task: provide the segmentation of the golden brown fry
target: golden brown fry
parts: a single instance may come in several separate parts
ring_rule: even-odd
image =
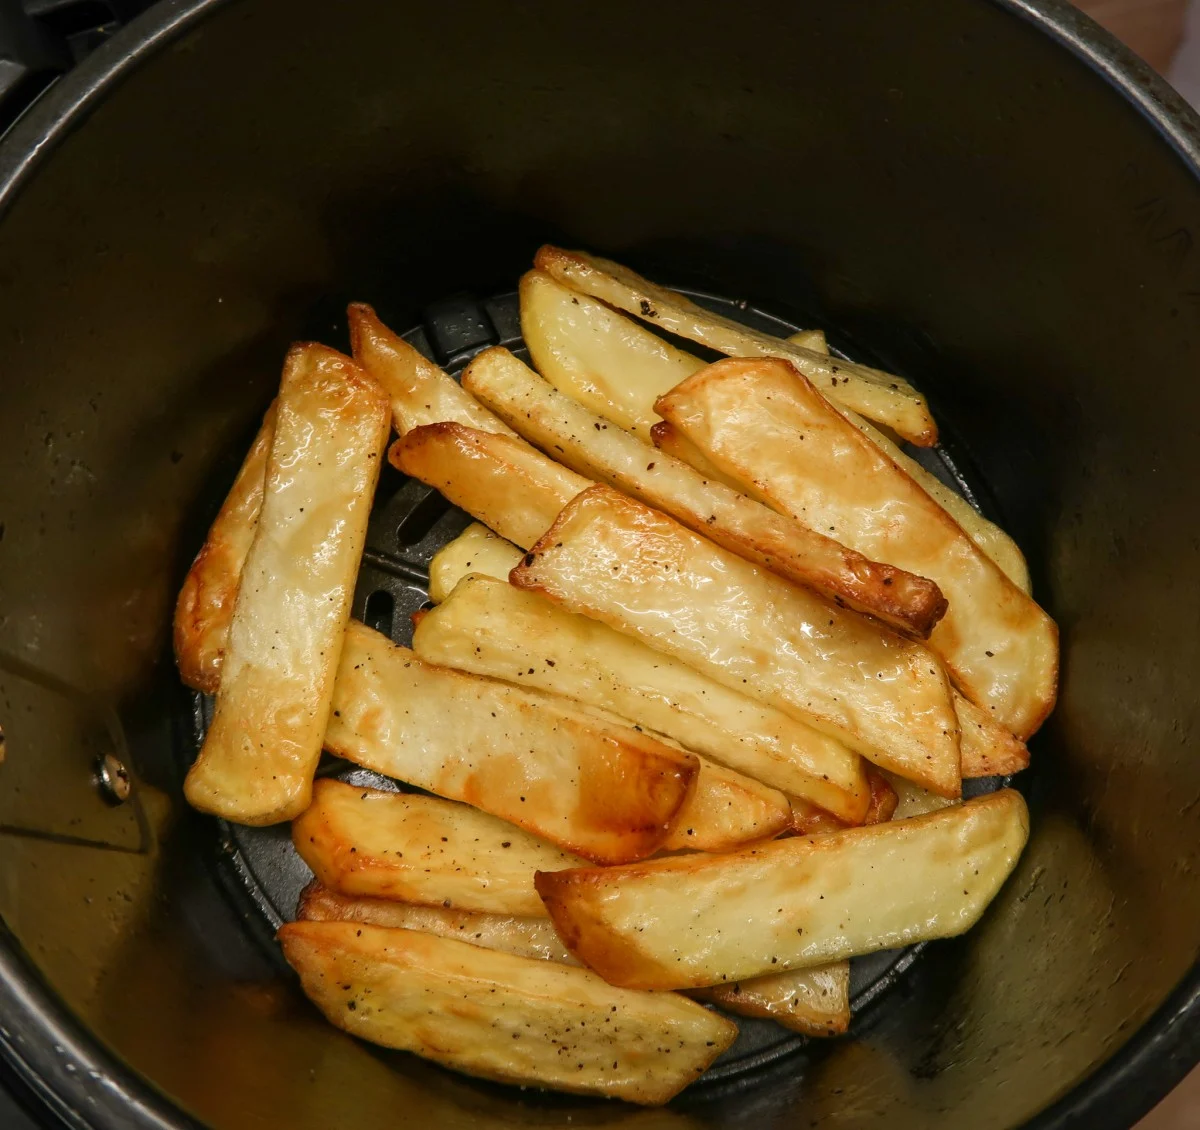
[[[688,996],[713,1003],[742,1015],[774,1020],[784,1027],[810,1036],[829,1037],[844,1034],[848,1029],[851,1017],[849,999],[849,963],[841,961],[808,969],[792,970],[705,988],[690,990]]]
[[[289,819],[307,807],[329,713],[336,671],[388,428],[388,406],[378,386],[347,358],[324,346],[304,345],[291,349],[284,370],[258,528],[245,563],[223,663],[215,717],[184,785],[187,798],[194,807],[240,823],[267,824]]]
[[[536,884],[559,934],[574,954],[614,984],[649,989],[691,988],[820,964],[929,939],[956,935],[973,926],[1011,871],[1028,837],[1028,815],[1022,797],[1010,789],[926,815],[811,837],[793,837],[722,856],[682,855],[616,868],[537,873]]]
[[[658,420],[652,409],[654,400],[707,363],[672,346],[595,298],[573,291],[544,272],[533,269],[520,282],[521,333],[535,367],[551,385],[592,411],[648,442],[651,428]]]
[[[902,779],[873,767],[868,772],[870,791],[870,803],[861,824],[867,825],[886,822],[892,819],[899,803],[899,795],[891,782]],[[792,813],[789,827],[792,832],[809,835],[842,830],[853,825],[839,819],[833,814],[801,798],[791,797],[790,801]]]
[[[947,606],[938,586],[924,578],[874,562],[800,523],[781,515],[721,483],[707,481],[689,465],[658,451],[562,394],[501,346],[478,353],[464,373],[463,386],[516,429],[523,437],[589,479],[603,482],[667,513],[727,549],[779,575],[920,638],[927,637]]]
[[[840,743],[780,711],[710,679],[680,661],[594,620],[565,611],[536,593],[522,591],[497,578],[478,575],[463,577],[453,570],[470,559],[476,567],[484,563],[474,549],[448,555],[439,572],[441,585],[458,583],[440,607],[423,617],[414,634],[413,649],[429,662],[536,687],[624,717],[775,788],[823,805],[853,824],[861,822],[868,806],[868,787],[861,758]],[[498,577],[507,577],[511,567],[504,561]]]
[[[508,540],[526,549],[542,535],[564,505],[591,483],[518,440],[453,423],[440,423],[416,428],[392,445],[388,459],[400,470],[439,490],[447,499]]]
[[[596,862],[617,863],[643,858],[661,847],[688,797],[699,769],[695,757],[623,724],[615,724],[583,711],[567,699],[426,663],[409,650],[353,620],[347,628],[325,745],[329,750],[360,765],[450,799],[464,801]]]
[[[264,416],[260,429],[204,542],[185,579],[177,601],[174,623],[174,648],[181,679],[186,685],[213,695],[219,688],[221,667],[243,565],[253,540],[264,493],[264,478],[275,425],[275,406],[273,402]]]
[[[429,566],[429,599],[435,603],[440,603],[447,599],[460,580],[469,573],[478,573],[490,577],[505,579],[523,556],[523,550],[477,522],[473,522],[469,527],[435,554]]]
[[[569,1092],[605,1095],[645,1104],[664,1103],[700,1075],[737,1035],[735,1024],[679,995],[635,993],[612,987],[587,970],[489,950],[426,933],[336,922],[300,922],[286,924],[278,934],[286,958],[299,975],[305,992],[335,1026],[367,1040],[416,1053],[453,1069],[497,1081],[550,1087]]]
[[[930,652],[857,615],[839,609],[716,546],[655,511],[604,486],[594,486],[570,504],[509,579],[519,587],[540,592],[567,609],[599,619],[681,659],[716,680],[793,714],[880,764],[951,797],[960,792],[958,724],[946,675]]]
[[[694,788],[673,823],[671,831],[660,847],[666,851],[689,850],[718,853],[735,850],[748,844],[775,837],[791,825],[791,810],[787,797],[781,792],[723,766],[700,759],[699,771]]]
[[[312,805],[293,822],[292,837],[297,851],[324,886],[348,896],[382,898],[446,908],[525,916],[545,916],[545,910],[533,888],[534,871],[583,865],[587,862],[495,817],[464,805],[429,796],[385,792],[322,778],[315,783]]]
[[[735,357],[774,357],[786,359],[817,384],[818,388],[838,403],[888,426],[917,446],[933,446],[937,441],[937,429],[924,397],[901,377],[840,360],[749,328],[708,311],[680,295],[657,286],[621,265],[589,255],[544,245],[535,256],[535,267],[570,287],[644,319],[669,332]]]
[[[419,426],[446,421],[456,422],[485,431],[514,436],[513,431],[464,391],[456,381],[383,324],[371,306],[355,302],[348,307],[347,314],[354,359],[383,389],[390,401],[394,426],[400,436]]]
[[[547,917],[509,915],[404,903],[382,898],[350,897],[337,893],[314,880],[302,892],[296,917],[303,921],[345,921],[391,928],[403,928],[457,939],[472,944],[521,956],[577,965],[578,961],[563,945]]]
[[[723,360],[696,374],[658,401],[656,408],[726,473],[748,484],[780,511],[824,529],[853,548],[936,580],[951,606],[930,637],[930,647],[942,657],[961,691],[1022,739],[1035,731],[1054,705],[1057,674],[1057,631],[1053,621],[994,564],[930,496],[828,403],[804,377],[781,360]]]

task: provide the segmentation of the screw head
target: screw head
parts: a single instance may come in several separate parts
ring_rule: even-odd
[[[128,771],[121,761],[111,752],[98,759],[96,771],[96,782],[102,797],[112,805],[122,805],[132,793],[132,780]]]

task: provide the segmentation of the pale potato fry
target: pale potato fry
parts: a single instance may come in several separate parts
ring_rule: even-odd
[[[651,440],[658,449],[690,465],[707,480],[721,483],[753,499],[757,499],[752,489],[724,473],[697,447],[681,432],[668,422],[661,420],[651,428]]]
[[[185,783],[186,798],[196,808],[243,824],[267,824],[289,819],[307,807],[330,708],[333,686],[388,428],[388,405],[378,386],[347,358],[324,346],[302,345],[290,350],[284,369],[258,527],[245,563],[222,667],[215,716]]]
[[[748,844],[772,838],[791,826],[791,811],[788,799],[783,793],[724,766],[701,759],[694,788],[681,809],[661,847],[665,851],[691,850],[716,853],[735,850]]]
[[[699,769],[695,757],[625,725],[616,725],[582,711],[568,699],[426,663],[410,651],[355,620],[347,628],[324,747],[357,764],[450,799],[464,801],[591,860],[608,864],[642,859],[663,845],[694,784]]]
[[[469,527],[435,554],[429,566],[429,599],[437,604],[445,601],[461,578],[471,573],[505,579],[524,554],[522,550],[478,522],[473,522]]]
[[[1025,744],[993,719],[986,711],[955,691],[954,702],[961,733],[961,765],[963,779],[1010,775],[1028,767],[1030,760],[1028,749]]]
[[[851,1017],[849,998],[849,963],[840,961],[812,968],[794,970],[688,991],[693,998],[710,1002],[742,1015],[774,1020],[784,1027],[810,1036],[827,1037],[844,1034],[848,1030]]]
[[[1028,812],[1018,792],[1004,790],[923,816],[810,837],[794,837],[723,856],[685,855],[614,868],[537,873],[536,884],[562,939],[581,960],[616,985],[652,989],[690,988],[814,965],[963,932],[976,922],[1017,862],[1028,836]]]
[[[923,578],[873,562],[797,521],[789,519],[721,483],[707,481],[689,465],[662,453],[561,393],[501,346],[478,353],[463,375],[464,387],[534,444],[589,479],[603,482],[667,513],[727,549],[783,577],[920,638],[926,638],[947,607],[938,586]]]
[[[933,632],[928,645],[942,658],[962,692],[1021,739],[1034,732],[1053,707],[1057,677],[1057,630],[1052,620],[988,558],[949,515],[897,465],[821,397],[810,382],[784,362],[772,359],[722,360],[690,378],[658,401],[655,408],[730,476],[750,484],[778,510],[826,530],[852,548],[936,580],[951,605]]]
[[[533,876],[536,870],[586,866],[586,862],[504,821],[468,806],[429,796],[362,788],[326,778],[315,781],[312,805],[292,823],[292,839],[297,851],[324,886],[347,896],[391,899],[417,904],[508,915],[545,917],[546,912],[534,889]]]
[[[824,331],[817,329],[796,331],[785,338],[788,342],[826,355],[830,353]]]
[[[596,299],[568,288],[543,271],[529,271],[520,281],[520,310],[522,335],[535,367],[557,390],[649,443],[650,429],[658,420],[652,409],[654,399],[706,365],[705,361],[681,351]]]
[[[675,656],[718,681],[791,713],[872,760],[947,796],[960,795],[959,732],[947,677],[934,656],[922,647],[752,565],[691,532],[669,518],[605,486],[595,486],[566,506],[552,527],[509,577],[518,587],[540,592],[568,610],[592,616]]]
[[[459,941],[420,932],[338,922],[300,922],[284,925],[278,936],[286,959],[299,975],[305,992],[333,1024],[354,1035],[385,1046],[414,1052],[458,1071],[502,1082],[554,1087],[567,1092],[605,1095],[645,1104],[664,1103],[697,1078],[737,1035],[735,1024],[680,995],[636,993],[612,987],[588,970],[487,950]]]
[[[482,431],[451,422],[420,426],[392,444],[388,459],[398,469],[437,489],[450,501],[506,539],[526,549],[542,535],[564,505],[592,483],[529,447],[521,440]]]
[[[894,790],[897,797],[897,803],[890,819],[894,820],[902,820],[921,815],[960,803],[961,802],[941,797],[899,776],[880,770],[887,778]]]
[[[297,910],[297,919],[304,921],[347,921],[384,927],[409,929],[457,939],[471,944],[520,956],[577,965],[578,961],[562,943],[547,917],[508,915],[405,903],[381,898],[348,897],[325,887],[315,880],[303,890]]]
[[[917,446],[933,446],[937,441],[937,428],[924,397],[903,378],[839,359],[752,329],[708,311],[680,295],[657,286],[619,264],[589,255],[544,245],[535,256],[535,266],[566,285],[648,321],[666,331],[735,357],[777,357],[786,359],[814,381],[823,394],[870,419],[883,423]]]
[[[260,429],[214,522],[185,579],[177,601],[174,622],[174,650],[181,679],[186,685],[213,695],[219,688],[221,667],[244,561],[252,544],[263,499],[265,474],[275,426],[275,406],[273,402],[264,416]]]
[[[780,711],[710,679],[684,663],[598,621],[563,610],[536,593],[522,591],[493,576],[451,574],[449,557],[440,584],[457,583],[442,604],[422,617],[413,635],[413,649],[428,662],[519,683],[566,696],[587,706],[604,709],[671,738],[685,746],[775,788],[824,806],[851,823],[861,822],[867,810],[869,792],[861,758],[840,743]],[[458,564],[481,564],[474,550],[457,555]],[[511,571],[506,562],[501,565],[500,578]]]
[[[400,436],[417,427],[445,421],[453,421],[485,431],[514,436],[510,428],[465,392],[455,380],[382,323],[370,305],[355,303],[348,307],[347,316],[354,359],[379,385],[389,397],[394,427]]]

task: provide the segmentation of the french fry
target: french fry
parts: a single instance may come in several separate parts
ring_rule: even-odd
[[[651,439],[655,446],[664,453],[670,455],[691,466],[706,479],[713,482],[719,482],[753,499],[758,500],[749,486],[742,484],[722,471],[682,433],[666,421],[661,420],[651,428]]]
[[[507,915],[546,917],[546,912],[533,887],[534,871],[587,865],[585,861],[501,820],[473,808],[431,796],[384,792],[322,778],[315,782],[312,805],[292,823],[294,848],[324,886],[346,896],[395,900],[422,905]]]
[[[408,904],[384,899],[346,897],[313,881],[302,893],[296,915],[300,921],[340,921],[420,931],[523,957],[576,965],[580,963],[561,942],[548,917],[516,916]],[[728,986],[690,991],[692,998],[711,1001],[730,1011],[743,1015],[772,1019],[791,1029],[820,1037],[843,1033],[849,1021],[848,964],[836,964],[759,978]]]
[[[621,265],[589,255],[544,245],[535,256],[535,267],[566,285],[661,327],[666,331],[735,357],[773,357],[786,359],[815,383],[822,393],[850,409],[887,426],[916,446],[933,446],[937,441],[937,429],[924,397],[903,378],[835,358],[752,329],[708,311],[680,295],[657,286]]]
[[[564,505],[591,483],[533,449],[520,440],[475,429],[456,423],[448,422],[417,427],[393,444],[388,455],[393,466],[440,491],[447,499],[508,540],[526,549],[542,535]]]
[[[840,743],[775,709],[710,679],[684,663],[602,623],[561,609],[541,596],[479,573],[459,579],[467,561],[480,566],[479,554],[469,548],[444,561],[440,584],[455,586],[440,606],[423,616],[413,636],[413,649],[428,662],[518,683],[565,696],[590,707],[606,710],[671,738],[686,747],[789,794],[804,797],[835,812],[849,823],[860,823],[867,810],[869,792],[861,758]]]
[[[192,806],[239,823],[270,824],[291,818],[307,807],[330,708],[334,680],[388,428],[388,405],[377,385],[347,358],[323,346],[301,345],[290,350],[284,369],[258,527],[245,563],[222,667],[215,717],[184,785]]]
[[[355,898],[340,894],[314,881],[303,890],[297,910],[297,918],[302,921],[341,921],[421,931],[520,956],[577,965],[578,961],[562,943],[547,917],[509,915],[412,904],[380,898]]]
[[[876,768],[868,770],[870,793],[870,802],[865,815],[860,823],[866,825],[886,822],[894,818],[899,802],[898,790],[893,787],[893,781],[903,779]],[[792,797],[790,801],[792,816],[789,827],[792,832],[809,835],[841,830],[852,825],[837,818],[835,814],[814,805],[802,798]]]
[[[953,696],[961,733],[961,766],[963,779],[993,776],[1008,776],[1028,767],[1030,759],[1026,745],[998,723],[984,710],[956,691]]]
[[[694,757],[635,730],[585,713],[567,699],[429,664],[361,623],[352,621],[347,629],[324,747],[354,763],[450,799],[464,801],[588,859],[604,863],[628,862],[650,855],[664,843],[693,786],[699,768]]]
[[[963,932],[975,923],[1014,867],[1028,837],[1028,813],[1018,792],[1003,790],[923,816],[810,837],[794,837],[723,856],[685,855],[609,869],[588,868],[555,873],[539,872],[535,882],[561,938],[576,956],[615,985],[649,989],[691,988],[828,962]]]
[[[791,811],[788,799],[783,793],[724,766],[701,759],[694,788],[682,807],[661,847],[665,851],[690,850],[715,853],[732,851],[749,844],[772,838],[791,826]]]
[[[748,563],[645,506],[604,486],[595,486],[566,506],[549,531],[511,574],[512,584],[542,593],[564,608],[596,618],[686,662],[719,682],[787,711],[877,763],[949,797],[960,793],[959,730],[948,681],[936,658],[921,647]]]
[[[1057,677],[1057,631],[1053,621],[988,558],[949,515],[897,465],[821,397],[811,383],[784,362],[770,359],[720,361],[690,378],[657,402],[656,409],[730,476],[747,483],[778,510],[825,530],[852,548],[936,580],[949,601],[949,609],[930,636],[930,647],[942,658],[962,692],[1020,739],[1030,736],[1053,707]]]
[[[830,352],[824,331],[818,329],[797,331],[787,336],[785,340],[791,343],[826,355]]]
[[[275,426],[275,406],[272,402],[232,487],[185,579],[177,601],[174,622],[174,650],[181,679],[187,686],[215,695],[220,683],[220,671],[244,562],[253,541],[264,492],[264,478]]]
[[[519,290],[522,335],[535,367],[552,386],[594,412],[649,443],[651,427],[659,420],[652,408],[654,399],[706,365],[705,361],[681,351],[596,299],[568,288],[541,270],[532,270],[522,277]]]
[[[941,797],[899,776],[881,771],[886,776],[897,797],[897,804],[891,816],[891,820],[902,820],[936,811],[960,802]]]
[[[383,324],[370,305],[355,303],[348,307],[347,316],[354,359],[378,383],[390,400],[394,427],[401,436],[417,427],[447,421],[457,422],[483,431],[515,436],[511,429],[465,392],[456,381]]]
[[[569,1092],[605,1095],[643,1104],[663,1104],[697,1078],[737,1035],[735,1024],[676,994],[644,994],[615,988],[587,970],[489,950],[432,934],[339,922],[298,922],[285,925],[278,935],[285,957],[299,975],[305,992],[334,1026],[381,1045],[414,1052],[456,1070],[496,1081],[550,1087]]]
[[[521,549],[493,532],[481,523],[473,522],[467,529],[437,552],[431,560],[429,571],[429,599],[437,604],[446,600],[460,579],[471,572],[506,580],[508,574],[519,562],[523,554]]]
[[[653,448],[562,394],[501,346],[478,353],[464,373],[463,386],[531,442],[589,479],[605,483],[659,509],[727,549],[788,579],[920,638],[926,638],[947,607],[938,586],[925,579],[875,562],[719,483],[708,481],[686,464]]]
[[[829,1037],[843,1034],[848,1030],[851,1017],[849,999],[849,963],[840,961],[808,969],[792,970],[705,988],[690,990],[688,994],[695,999],[707,1001],[742,1015],[774,1020],[784,1027],[810,1036]]]

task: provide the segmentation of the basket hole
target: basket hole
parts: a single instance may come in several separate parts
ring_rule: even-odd
[[[415,505],[411,511],[399,522],[396,535],[397,543],[400,548],[416,545],[428,535],[436,523],[449,508],[447,501],[435,491],[431,491]]]
[[[385,590],[377,590],[369,595],[366,602],[364,613],[364,622],[373,629],[386,635],[391,635],[395,609],[395,601],[393,595]]]

